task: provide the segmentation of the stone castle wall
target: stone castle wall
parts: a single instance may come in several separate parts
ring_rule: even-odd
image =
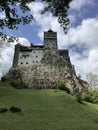
[[[58,50],[57,45],[57,33],[52,31],[52,30],[47,31],[49,32],[44,32],[44,46],[33,46],[33,45],[29,47],[22,46],[18,44],[15,48],[15,53],[13,62],[13,66],[9,72],[6,76],[9,80],[16,80],[20,79],[24,81],[29,87],[30,88],[36,89],[49,88],[55,88],[55,87],[58,82],[62,82],[69,87],[75,87],[75,86],[79,88],[81,86],[77,78],[74,67],[71,63],[68,50]],[[35,55],[35,60],[40,56],[42,57],[40,58],[39,59],[38,64],[33,64],[34,59],[33,58]],[[37,54],[32,52],[37,51]],[[41,54],[38,52],[42,51],[42,53]],[[24,59],[24,56],[28,56],[26,57]],[[20,63],[25,63],[25,66],[24,64],[23,64]],[[26,64],[27,63],[28,61],[28,64]]]

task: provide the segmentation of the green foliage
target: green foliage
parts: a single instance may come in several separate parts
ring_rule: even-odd
[[[7,112],[7,108],[0,108],[0,113],[4,113]]]
[[[6,77],[2,77],[1,80],[2,82],[7,81]]]
[[[27,88],[28,86],[21,80],[15,80],[11,82],[11,85],[14,87],[18,89]]]
[[[83,99],[84,100],[88,102],[94,103],[98,103],[98,91],[89,91],[85,93],[84,93],[82,97]]]
[[[21,112],[21,109],[17,107],[13,106],[11,108],[10,106],[10,111],[14,113]]]
[[[67,91],[65,92],[70,93],[70,91],[65,85],[63,82],[58,82],[57,85],[57,89]]]
[[[88,102],[93,102],[93,92],[89,91],[85,93],[84,93],[82,98],[84,98],[82,99]]]
[[[11,1],[8,0],[4,1],[6,0],[1,0],[0,3],[0,12],[4,12],[6,17],[4,18],[0,18],[0,28],[3,29],[4,27],[8,27],[10,29],[17,29],[17,25],[21,23],[24,25],[30,23],[33,18],[33,16],[28,14],[29,15],[25,15],[24,17],[24,13],[26,13],[28,11],[30,11],[29,7],[26,5],[29,4],[31,2],[35,1],[33,0],[27,0],[29,1],[25,0],[17,1],[18,0],[13,1],[15,0],[9,0]],[[23,12],[22,16],[19,15],[18,10],[19,8],[22,14]]]
[[[82,92],[78,89],[80,88],[75,88],[77,87],[73,88],[73,94],[75,95],[77,102],[82,103]]]

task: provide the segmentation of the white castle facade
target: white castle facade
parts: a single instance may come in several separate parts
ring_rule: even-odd
[[[31,44],[31,46],[23,46],[18,43],[15,47],[15,50],[13,62],[13,67],[26,67],[34,65],[40,65],[41,63],[41,61],[45,52],[45,54],[49,51],[51,53],[53,53],[53,51],[57,51],[59,55],[64,56],[62,57],[69,59],[70,61],[69,57],[68,50],[64,49],[66,50],[58,50],[57,41],[57,32],[55,32],[50,29],[51,30],[49,30],[46,32],[44,32],[44,45],[35,45]]]

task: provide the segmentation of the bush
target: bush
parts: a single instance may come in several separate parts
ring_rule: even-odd
[[[59,82],[58,84],[57,82],[57,89],[67,91],[65,92],[70,93],[69,89],[67,88],[63,82]]]
[[[18,89],[27,88],[27,85],[21,80],[14,80],[16,81],[12,81],[11,84],[12,86]]]
[[[85,93],[82,98],[84,98],[82,99],[88,102],[94,103],[98,103],[98,92],[96,91],[89,91]]]
[[[88,102],[93,102],[93,96],[94,96],[93,92],[88,91],[88,92],[85,93],[82,98],[84,98],[82,99]]]
[[[4,113],[7,112],[7,108],[0,108],[0,113]]]
[[[10,111],[14,113],[17,112],[21,112],[21,109],[17,107],[12,106],[10,109]]]
[[[6,77],[2,77],[1,80],[2,82],[7,81],[7,78]]]
[[[76,98],[77,102],[82,103],[82,92],[78,89],[80,88],[75,88],[77,87],[73,88],[73,94]]]

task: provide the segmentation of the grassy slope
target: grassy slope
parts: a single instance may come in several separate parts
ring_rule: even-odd
[[[76,102],[75,98],[70,95],[69,95],[62,91],[50,90],[40,90],[36,91],[32,90],[26,90],[20,89],[22,90],[15,89],[4,84],[0,84],[0,107],[4,107],[9,108],[12,106],[16,106],[22,109],[22,111],[19,115],[19,113],[12,113],[8,111],[9,112],[4,113],[0,113],[0,130],[98,130],[98,105],[94,105],[85,103],[86,104],[80,104]]]

